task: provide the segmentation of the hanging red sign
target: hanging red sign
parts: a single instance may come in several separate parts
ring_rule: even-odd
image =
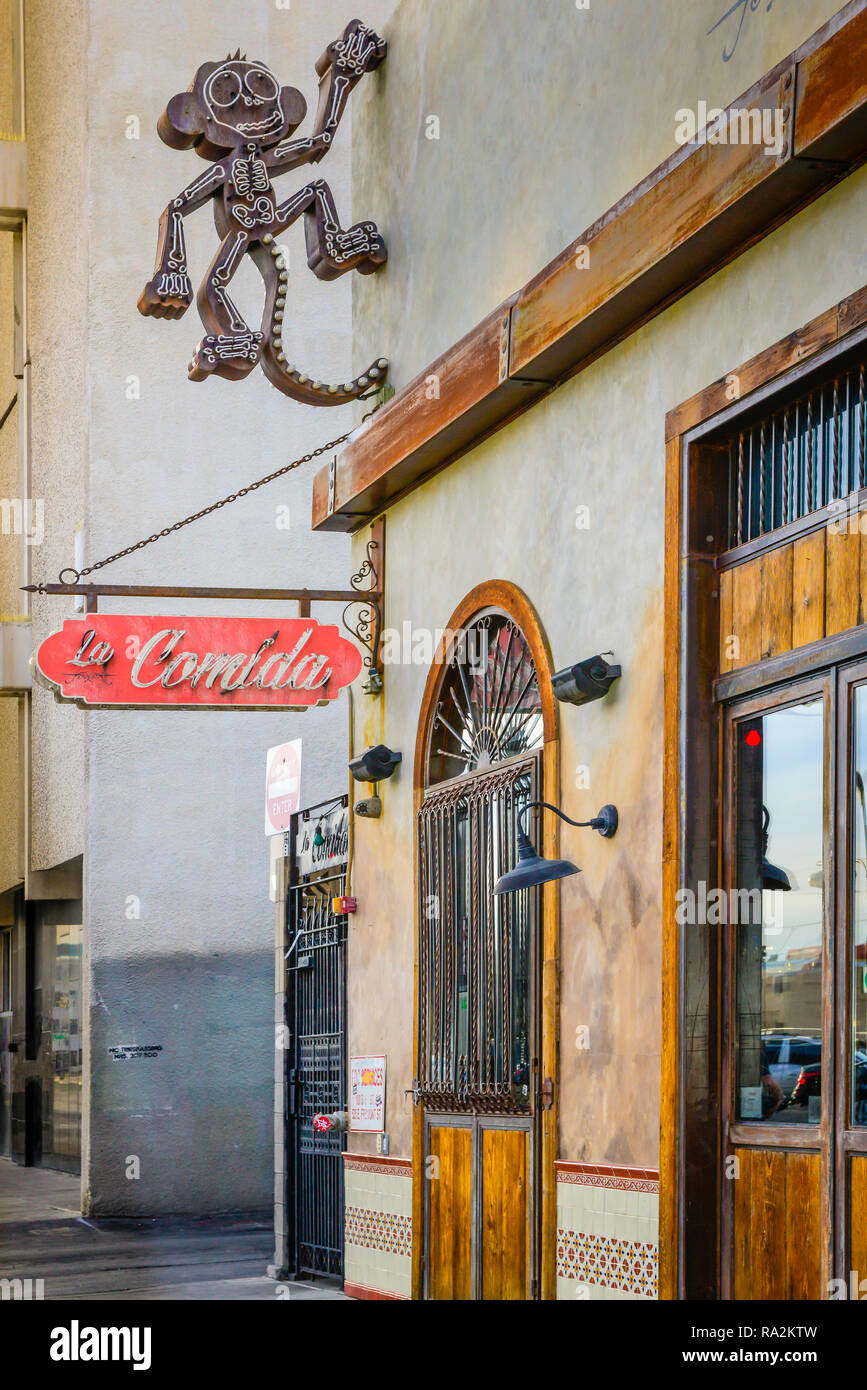
[[[321,625],[311,618],[268,619],[90,614],[86,618],[66,619],[61,629],[42,641],[35,655],[36,675],[62,698],[86,707],[300,709],[330,702],[361,673],[362,661],[359,650],[332,625]]]

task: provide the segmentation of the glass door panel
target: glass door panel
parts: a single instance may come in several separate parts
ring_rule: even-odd
[[[739,1120],[819,1124],[821,1117],[823,930],[824,711],[821,697],[738,720],[735,729],[736,785],[736,882],[728,913],[735,929],[736,1012],[735,1025],[736,1116]]]

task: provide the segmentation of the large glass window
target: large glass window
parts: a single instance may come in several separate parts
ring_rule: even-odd
[[[818,1125],[822,1112],[822,1031],[824,884],[823,879],[824,721],[822,700],[816,699],[777,708],[735,723],[736,796],[735,801],[736,885],[729,904],[736,940],[735,1012],[735,1110],[739,1120]]]
[[[56,900],[38,903],[33,1001],[38,1045],[37,1054],[41,1095],[41,1129],[39,1145],[42,1164],[75,1171],[80,1163],[81,1137],[83,1024],[82,1019],[82,926],[71,913],[80,914],[80,902]]]

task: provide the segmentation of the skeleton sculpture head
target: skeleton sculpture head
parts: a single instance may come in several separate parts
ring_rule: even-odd
[[[238,53],[220,63],[208,62],[200,66],[188,90],[173,97],[159,118],[157,131],[164,142],[175,149],[194,148],[206,160],[220,159],[237,146],[254,141],[260,149],[269,148],[295,131],[307,114],[307,103],[302,93],[292,86],[281,87],[277,79],[263,63],[248,61]]]

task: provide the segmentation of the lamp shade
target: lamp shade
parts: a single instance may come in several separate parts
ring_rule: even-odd
[[[763,858],[761,867],[762,877],[762,889],[770,891],[791,891],[791,883],[788,875],[783,869],[769,862],[767,858]]]
[[[517,837],[518,849],[517,865],[499,878],[494,889],[494,895],[507,894],[579,873],[580,869],[570,861],[562,860],[547,860],[538,854],[524,831],[519,828]]]

